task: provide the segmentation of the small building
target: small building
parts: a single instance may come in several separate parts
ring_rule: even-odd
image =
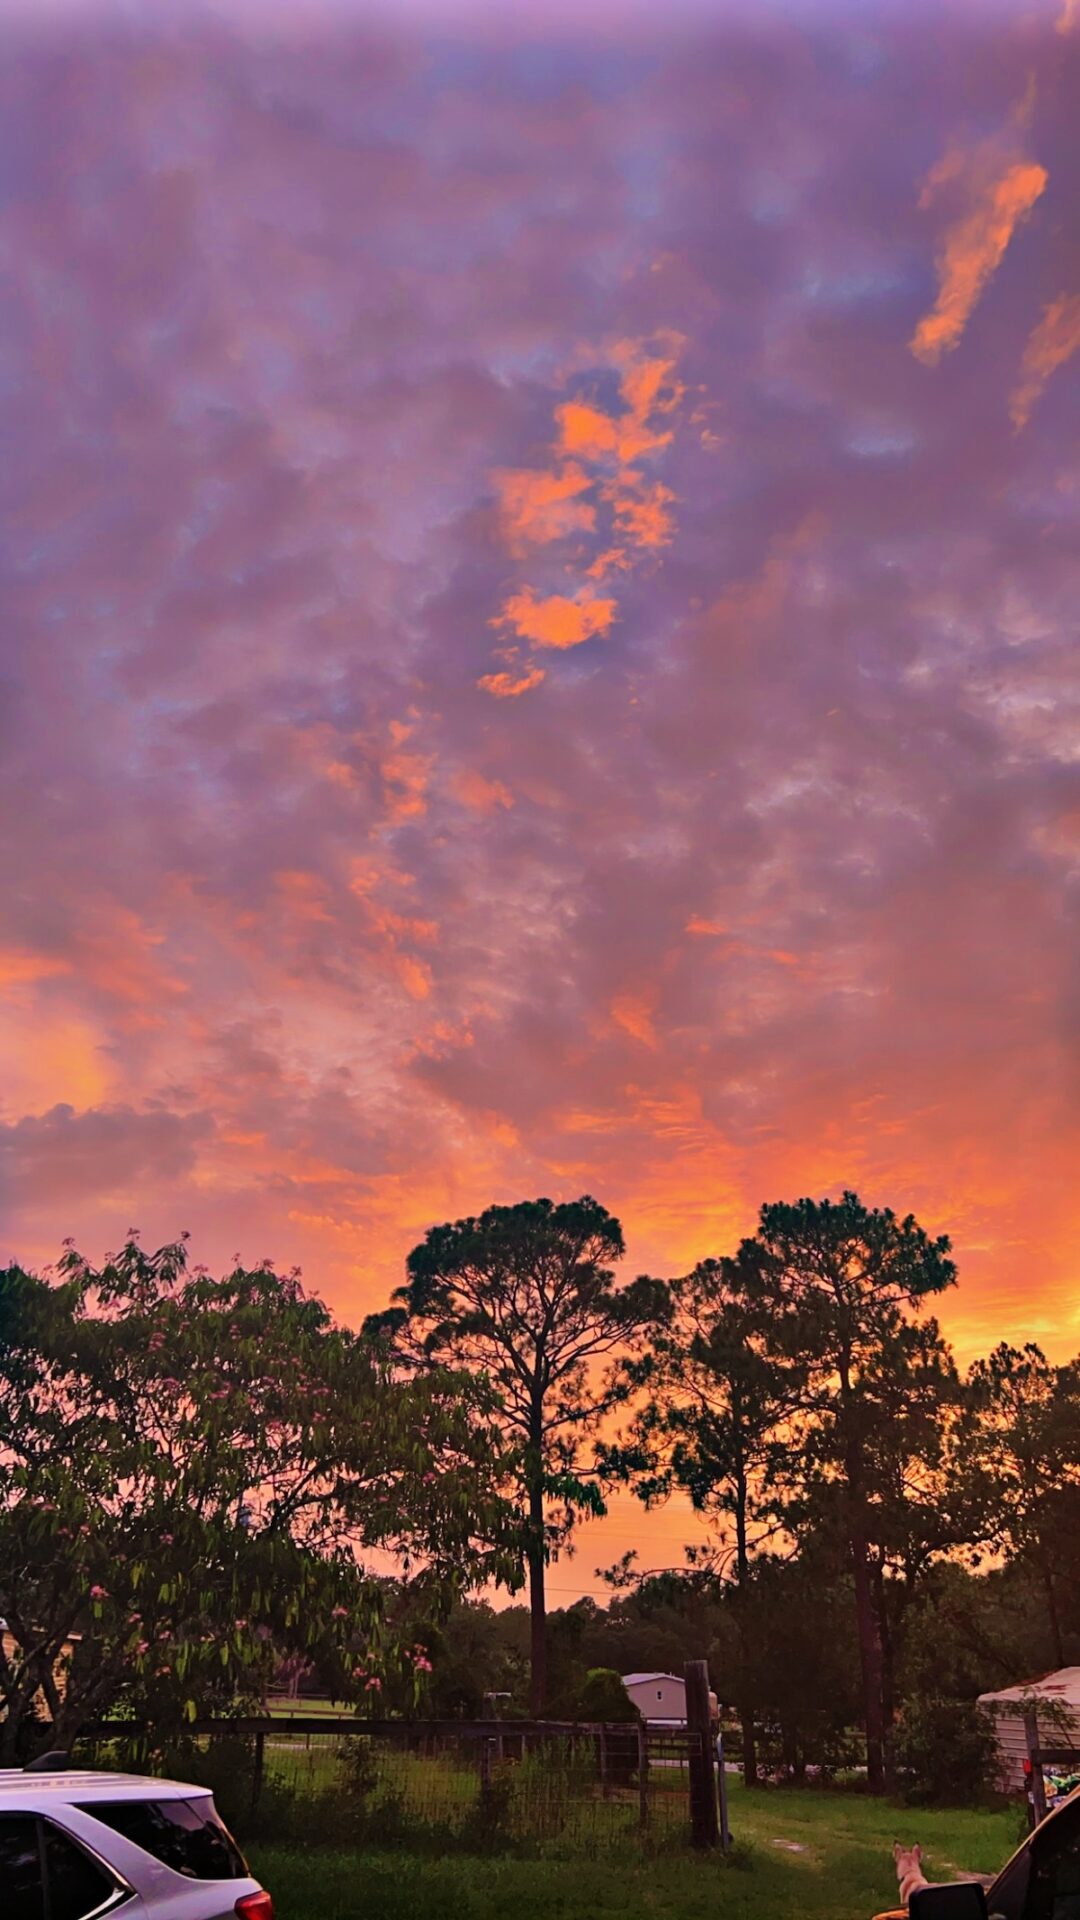
[[[683,1728],[687,1725],[685,1681],[678,1676],[661,1672],[647,1672],[621,1675],[624,1688],[647,1725],[677,1729]],[[710,1693],[710,1707],[713,1720],[719,1720],[719,1708],[715,1694]]]
[[[1028,1750],[1024,1714],[1035,1712],[1039,1747],[1064,1750],[1075,1746],[1080,1757],[1080,1666],[1057,1670],[1035,1680],[978,1696],[978,1704],[991,1719],[997,1744],[1001,1787],[1008,1792],[1022,1792],[1025,1785],[1024,1765]]]

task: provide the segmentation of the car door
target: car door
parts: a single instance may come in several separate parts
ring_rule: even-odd
[[[1067,1803],[1058,1814],[1033,1836],[1031,1881],[1024,1909],[1024,1920],[1080,1920],[1080,1798]]]
[[[1080,1795],[1037,1829],[1024,1849],[1014,1857],[990,1890],[988,1902],[991,1920],[1080,1920]]]

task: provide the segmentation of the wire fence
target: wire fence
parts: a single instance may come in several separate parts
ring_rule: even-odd
[[[149,1728],[102,1724],[81,1736],[73,1759],[80,1766],[172,1776],[211,1788],[222,1816],[240,1840],[272,1839],[301,1846],[376,1846],[435,1852],[569,1854],[676,1848],[690,1841],[691,1774],[700,1778],[704,1737],[692,1731],[656,1730],[630,1723],[596,1725],[496,1722],[374,1722],[345,1717],[271,1714],[257,1719],[200,1722],[182,1739],[157,1740]]]

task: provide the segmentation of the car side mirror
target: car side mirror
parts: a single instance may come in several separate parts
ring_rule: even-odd
[[[980,1885],[969,1882],[956,1882],[938,1885],[931,1885],[912,1891],[909,1903],[909,1920],[988,1920],[988,1910],[985,1892]]]

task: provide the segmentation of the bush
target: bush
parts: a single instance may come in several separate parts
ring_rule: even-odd
[[[894,1754],[899,1771],[908,1776],[907,1798],[925,1804],[964,1804],[980,1799],[988,1790],[994,1771],[996,1744],[989,1719],[974,1703],[934,1694],[916,1694],[907,1700],[894,1738]]]
[[[636,1722],[640,1715],[627,1693],[621,1677],[614,1669],[594,1668],[589,1671],[575,1699],[573,1717],[586,1722]]]

